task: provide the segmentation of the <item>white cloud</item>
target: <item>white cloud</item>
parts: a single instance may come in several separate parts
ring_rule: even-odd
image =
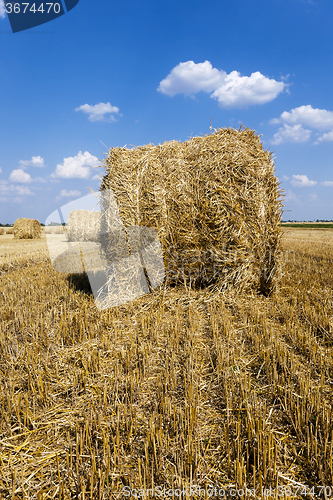
[[[275,145],[278,145],[287,142],[296,142],[300,143],[305,142],[309,140],[311,134],[311,130],[305,129],[299,124],[291,126],[284,123],[284,126],[279,128],[277,132],[274,135],[270,142]]]
[[[91,172],[90,168],[98,163],[98,158],[92,155],[87,151],[83,153],[81,151],[74,157],[70,157],[64,158],[63,163],[57,165],[55,172],[50,177],[67,178],[78,178],[85,179],[89,178]]]
[[[2,170],[0,166],[0,173],[2,173]],[[2,0],[0,0],[0,1],[1,1]]]
[[[92,177],[92,180],[101,180],[101,177],[98,175],[96,175]]]
[[[216,99],[222,108],[234,108],[257,104],[263,104],[276,98],[278,94],[285,89],[286,84],[266,77],[259,72],[252,73],[250,76],[241,76],[239,72],[233,70],[229,75],[224,71],[213,67],[209,61],[197,64],[192,61],[189,61],[179,64],[173,68],[167,77],[161,81],[157,90],[162,93],[171,96],[178,94],[192,95],[201,91],[211,93],[211,98]]]
[[[290,75],[291,74],[288,74],[284,76],[281,76],[281,80],[283,81],[287,81],[289,79]]]
[[[281,115],[279,119],[272,119],[269,123],[278,123],[299,124],[317,129],[333,129],[333,112],[322,109],[314,108],[310,105],[304,105],[297,108],[292,109],[291,112],[284,111]]]
[[[291,180],[291,184],[295,187],[309,187],[317,185],[317,181],[315,181],[309,180],[307,176],[305,175],[292,175],[293,179]]]
[[[290,190],[288,190],[284,198],[284,202],[295,203],[300,203],[300,201],[296,195]]]
[[[285,175],[283,177],[284,180],[289,180],[289,177]]]
[[[277,82],[276,80],[267,78],[259,72],[252,73],[250,77],[245,76],[241,77],[239,72],[234,71],[227,75],[224,84],[219,87],[211,96],[212,98],[217,99],[221,107],[238,107],[257,104],[263,104],[274,100],[280,92],[282,92],[285,86],[284,82]]]
[[[119,108],[110,104],[110,102],[106,103],[100,103],[95,105],[91,105],[85,104],[79,107],[75,108],[75,111],[81,111],[86,114],[88,114],[88,119],[93,122],[96,121],[115,121],[113,114],[119,114]]]
[[[4,0],[0,0],[0,18],[4,18],[5,16],[5,7],[3,1]]]
[[[16,169],[12,171],[9,178],[12,182],[24,183],[28,183],[32,182],[32,180],[31,176],[22,169]]]
[[[333,187],[333,181],[323,181],[321,184],[324,186],[329,187]]]
[[[23,196],[21,195],[34,195],[34,194],[28,187],[24,186],[19,186],[8,184],[8,182],[6,181],[1,181],[0,184],[0,194],[3,195],[10,194]]]
[[[318,139],[314,144],[319,144],[320,142],[333,141],[333,130],[329,131],[331,132],[325,133],[320,137]]]
[[[181,63],[174,67],[166,78],[160,82],[158,89],[159,92],[171,96],[181,93],[188,95],[194,94],[200,91],[212,92],[218,88],[223,82],[226,73],[217,69],[212,67],[211,63],[208,61],[196,64],[192,61],[186,61],[188,62]]]
[[[31,166],[38,167],[43,167],[45,166],[44,161],[44,159],[39,156],[33,156],[31,160],[21,160],[19,161],[20,165],[24,168],[25,167]]]
[[[66,189],[62,189],[56,199],[64,198],[65,197],[69,198],[73,197],[77,197],[81,195],[81,192],[77,190],[73,190],[67,191]]]
[[[34,194],[28,187],[20,186],[16,186],[16,190],[19,195],[32,195]]]
[[[285,111],[280,115],[280,118],[274,118],[270,120],[270,124],[284,124],[284,127],[287,127],[287,124],[300,127],[305,126],[310,127],[316,130],[328,130],[328,132],[319,137],[314,144],[318,144],[325,141],[333,141],[333,111],[329,111],[324,109],[314,108],[310,105],[304,105],[293,109],[289,112]],[[279,144],[284,141],[280,140],[280,142],[273,142],[273,144]]]

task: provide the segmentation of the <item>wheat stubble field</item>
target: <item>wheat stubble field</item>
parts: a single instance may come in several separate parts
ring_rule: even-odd
[[[182,287],[158,290],[126,305],[100,312],[96,309],[87,278],[57,273],[51,267],[44,235],[40,241],[14,240],[12,235],[0,235],[0,499],[128,499],[129,490],[136,488],[138,498],[148,498],[145,491],[158,487],[171,489],[192,487],[191,493],[181,498],[221,498],[210,494],[216,485],[228,494],[234,488],[254,489],[256,495],[244,494],[241,498],[329,498],[333,479],[333,422],[332,418],[333,370],[333,229],[291,229],[283,229],[284,274],[278,293],[272,297],[209,293],[204,290],[188,291]],[[262,488],[270,488],[271,494],[262,495]]]

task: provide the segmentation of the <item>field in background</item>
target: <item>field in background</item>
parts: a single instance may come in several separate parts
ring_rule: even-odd
[[[53,270],[48,259],[45,234],[40,241],[14,240],[12,235],[0,236],[0,465],[0,498],[81,498],[125,498],[123,488],[192,487],[191,499],[202,498],[203,489],[218,485],[227,492],[233,487],[255,489],[258,499],[261,488],[272,488],[271,492],[286,491],[285,498],[325,498],[320,486],[333,485],[333,421],[332,417],[333,351],[333,229],[293,229],[285,228],[283,241],[284,275],[278,294],[270,298],[255,295],[213,294],[203,291],[187,291],[182,287],[156,291],[129,304],[98,313],[86,277],[61,274]],[[201,488],[201,496],[194,494],[196,486]]]
[[[14,239],[13,234],[8,234],[0,235],[0,273],[4,268],[9,269],[14,266],[27,263],[27,261],[34,261],[43,259],[48,260],[48,252],[45,233],[44,235],[42,231],[42,238],[33,240],[31,239],[24,240]]]
[[[304,228],[323,229],[332,229],[333,227],[333,223],[313,223],[302,222],[298,223],[282,223],[281,226],[285,228],[289,227],[292,228],[299,228],[306,229]]]

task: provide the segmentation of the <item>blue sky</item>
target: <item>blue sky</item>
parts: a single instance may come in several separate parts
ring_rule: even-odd
[[[192,136],[209,133],[210,117],[214,128],[243,125],[261,133],[264,146],[275,153],[276,171],[286,195],[284,219],[304,220],[333,219],[333,57],[333,2],[329,0],[226,0],[167,2],[124,0],[120,2],[80,0],[77,6],[65,15],[39,27],[13,34],[1,0],[0,1],[0,223],[12,223],[19,217],[35,218],[43,222],[57,208],[89,193],[88,188],[97,191],[105,169],[96,167],[111,147],[161,143],[167,140],[186,140]]]

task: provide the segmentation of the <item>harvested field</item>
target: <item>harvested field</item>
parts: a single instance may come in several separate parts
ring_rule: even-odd
[[[183,287],[161,288],[131,303],[99,312],[94,304],[86,276],[61,274],[51,268],[44,235],[39,241],[14,240],[6,235],[0,238],[0,389],[2,396],[0,408],[0,498],[21,499],[49,498],[124,499],[129,488],[184,488],[193,493],[182,498],[194,499],[205,498],[201,491],[215,485],[229,493],[234,487],[255,489],[257,499],[262,488],[271,488],[272,494],[264,497],[272,500],[279,488],[289,487],[281,498],[306,498],[297,487],[315,488],[309,498],[325,498],[320,486],[333,484],[332,448],[333,444],[332,396],[333,374],[333,230],[283,229],[283,275],[276,294],[266,298],[252,293],[239,294],[231,290],[221,293],[205,290],[187,290]]]
[[[49,261],[49,255],[45,235],[42,234],[41,239],[32,239],[22,240],[14,239],[13,234],[9,234],[7,233],[1,237],[0,248],[0,272],[5,269],[8,270],[18,266],[26,266],[28,262],[32,262],[38,260],[42,260]]]

